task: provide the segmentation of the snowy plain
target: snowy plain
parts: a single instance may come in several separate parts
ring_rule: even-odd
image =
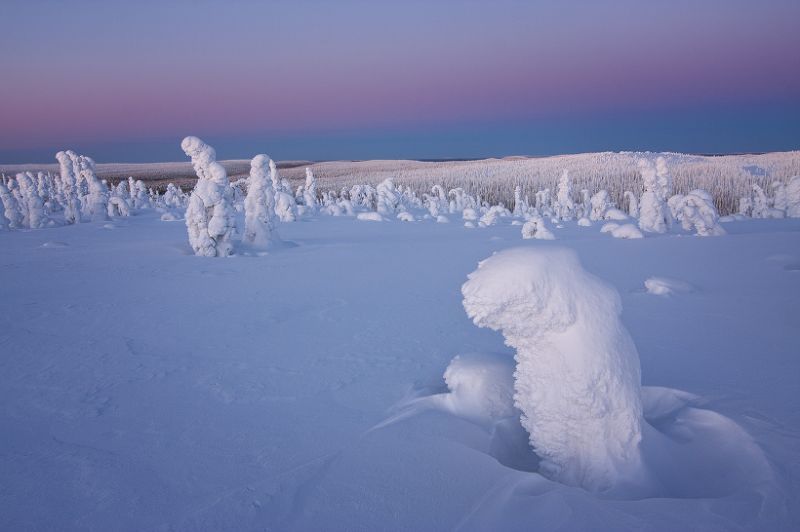
[[[0,435],[0,530],[644,530],[797,530],[800,522],[800,219],[734,221],[724,225],[728,235],[712,238],[667,234],[626,241],[570,221],[551,228],[557,240],[522,240],[518,226],[505,223],[478,229],[431,221],[374,223],[347,217],[310,217],[278,227],[282,238],[295,244],[263,255],[208,259],[192,255],[183,221],[165,222],[152,210],[128,218],[37,230],[0,233]],[[640,355],[645,415],[650,427],[668,434],[677,451],[664,454],[663,470],[673,472],[654,492],[620,496],[596,494],[542,477],[519,421],[488,426],[470,397],[459,399],[456,381],[473,370],[508,383],[514,356],[499,333],[473,325],[462,306],[461,287],[480,262],[498,251],[521,246],[573,248],[585,269],[615,288],[621,296],[622,317]],[[645,287],[648,279],[656,279],[670,291]]]

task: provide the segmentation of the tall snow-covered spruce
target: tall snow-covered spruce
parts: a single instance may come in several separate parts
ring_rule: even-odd
[[[646,159],[640,159],[638,164],[643,181],[644,191],[639,204],[639,227],[643,232],[658,233],[665,233],[670,229],[672,218],[666,202],[671,193],[671,180],[666,169],[666,161],[660,157],[657,165]]]
[[[196,255],[209,257],[226,256],[233,254],[233,237],[235,230],[235,220],[232,202],[232,192],[226,171],[222,165],[216,161],[216,154],[213,148],[195,136],[189,136],[182,140],[181,146],[186,155],[190,157],[198,179],[189,201],[186,212],[186,222],[190,244]]]
[[[275,226],[275,195],[270,177],[270,159],[267,155],[259,154],[252,159],[250,172],[247,184],[247,195],[244,202],[245,216],[244,241],[256,247],[267,248],[277,237]]]
[[[501,331],[507,345],[516,349],[515,403],[522,413],[521,423],[528,432],[531,445],[542,460],[542,471],[553,479],[595,491],[602,491],[637,480],[642,471],[639,449],[643,424],[639,358],[635,345],[620,319],[621,301],[615,289],[583,270],[574,251],[564,249],[526,247],[503,251],[481,262],[462,287],[464,309],[477,326]]]

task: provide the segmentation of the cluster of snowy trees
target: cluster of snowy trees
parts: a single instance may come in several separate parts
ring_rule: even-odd
[[[115,217],[126,217],[136,210],[157,208],[167,213],[182,211],[187,197],[176,186],[170,185],[164,195],[146,187],[142,181],[129,178],[113,185],[97,176],[95,162],[89,157],[68,150],[56,153],[60,171],[56,174],[41,172],[33,173],[29,171],[19,173],[13,178],[3,175],[0,181],[0,229],[34,229],[93,221],[105,221]]]
[[[233,254],[238,241],[248,250],[265,249],[280,241],[276,226],[306,217],[348,216],[367,221],[397,220],[407,222],[430,220],[440,223],[459,222],[468,228],[480,228],[502,223],[520,225],[523,238],[555,239],[552,228],[573,220],[582,228],[602,223],[602,230],[618,238],[640,238],[647,234],[684,231],[707,237],[726,233],[720,223],[747,216],[758,218],[800,217],[800,176],[776,181],[766,190],[757,184],[750,185],[751,193],[739,199],[739,213],[720,218],[715,197],[708,191],[697,188],[678,194],[670,160],[664,156],[638,158],[630,171],[637,177],[623,182],[636,185],[615,195],[606,188],[579,188],[569,167],[562,168],[554,186],[531,191],[520,184],[515,185],[509,206],[493,197],[470,193],[466,187],[435,184],[422,193],[389,175],[375,185],[364,183],[339,188],[321,187],[311,168],[305,168],[303,182],[294,189],[288,180],[279,175],[276,163],[263,153],[251,160],[249,176],[232,183],[212,147],[196,137],[186,137],[181,146],[191,161],[198,180],[190,197],[171,183],[162,194],[131,178],[112,186],[97,177],[93,160],[66,150],[55,155],[61,171],[57,174],[24,172],[0,182],[0,228],[34,228],[127,216],[140,209],[158,209],[164,222],[185,218],[190,243],[195,253],[204,256],[227,256]]]
[[[673,192],[685,195],[695,189],[705,190],[711,194],[718,212],[723,215],[737,213],[739,198],[750,193],[753,183],[767,190],[775,180],[787,184],[792,176],[800,175],[800,152],[773,153],[757,155],[704,156],[671,153],[657,154],[645,152],[604,152],[547,157],[491,159],[476,161],[447,161],[443,162],[397,161],[330,162],[314,164],[314,170],[329,189],[338,190],[356,183],[365,183],[374,186],[389,177],[404,188],[411,187],[420,197],[437,184],[446,190],[460,188],[493,204],[503,203],[511,208],[515,205],[514,192],[517,187],[532,199],[537,191],[548,189],[555,192],[565,169],[569,171],[576,190],[607,191],[612,201],[618,205],[626,205],[625,191],[631,191],[640,196],[644,188],[636,162],[641,158],[652,159],[662,155],[669,166],[673,182]],[[285,175],[293,181],[301,179],[302,168],[287,169]]]

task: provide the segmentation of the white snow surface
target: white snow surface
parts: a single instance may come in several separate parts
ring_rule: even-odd
[[[350,217],[320,217],[279,225],[282,239],[298,244],[260,256],[196,257],[188,244],[183,223],[162,223],[155,208],[124,218],[32,230],[0,231],[0,313],[0,530],[763,530],[797,530],[800,526],[800,399],[796,389],[800,365],[800,218],[730,221],[719,238],[696,238],[667,233],[625,242],[565,221],[556,241],[521,239],[519,227],[504,222],[471,232],[458,223],[403,222],[361,223]],[[642,463],[649,477],[627,490],[597,493],[547,478],[509,399],[515,361],[500,332],[474,326],[463,310],[459,288],[479,263],[497,252],[520,246],[530,249],[571,248],[585,269],[618,292],[623,313],[617,318],[635,343],[641,363]],[[689,297],[655,298],[641,289],[653,277],[681,280],[696,288]]]

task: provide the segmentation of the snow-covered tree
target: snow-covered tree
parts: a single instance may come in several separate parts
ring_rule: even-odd
[[[95,165],[94,161],[89,157],[85,156],[78,156],[78,162],[80,170],[80,176],[87,188],[87,193],[82,200],[82,211],[83,215],[93,221],[103,221],[108,220],[108,191],[106,185],[96,177]]]
[[[305,185],[303,189],[303,203],[305,207],[305,212],[316,212],[317,208],[317,182],[315,176],[310,168],[306,168],[306,178]]]
[[[16,178],[22,198],[20,205],[23,217],[23,224],[32,229],[47,227],[49,220],[45,214],[44,203],[38,194],[37,185],[35,178],[30,172],[25,172],[16,174]]]
[[[236,226],[232,198],[232,193],[226,171],[222,165],[216,161],[216,154],[213,148],[195,136],[189,136],[182,141],[181,146],[184,152],[191,158],[198,180],[190,197],[186,212],[186,223],[190,243],[196,255],[210,257],[231,255],[233,251],[233,236]]]
[[[643,181],[644,191],[639,206],[639,227],[643,232],[664,233],[668,231],[671,225],[672,218],[668,208],[666,192],[668,191],[669,179],[669,174],[662,168],[658,171],[652,162],[646,159],[640,159],[638,164]],[[666,165],[662,162],[661,167]]]
[[[392,178],[387,178],[377,185],[376,190],[377,195],[376,200],[376,211],[383,216],[394,217],[400,202],[400,197],[397,191]]]
[[[790,179],[786,188],[787,202],[787,217],[800,218],[800,176],[795,176]]]
[[[673,196],[670,201],[670,207],[675,211],[675,217],[680,223],[684,230],[695,230],[698,236],[718,236],[726,234],[725,230],[718,224],[719,216],[709,193],[703,190],[696,189],[683,196],[679,195]]]
[[[590,199],[591,210],[589,214],[589,219],[593,221],[597,221],[605,219],[607,211],[612,208],[612,203],[609,195],[607,191],[603,189],[594,194]]]
[[[69,224],[79,223],[81,220],[81,211],[80,202],[78,197],[77,180],[74,163],[76,156],[74,152],[69,150],[58,152],[55,156],[59,164],[60,172],[60,179],[63,197],[62,204],[65,222]]]
[[[635,345],[620,319],[621,305],[619,296],[613,288],[583,270],[574,251],[554,248],[527,247],[502,251],[481,262],[462,287],[464,309],[476,325],[500,331],[507,345],[515,349],[514,402],[522,412],[521,423],[528,432],[531,445],[542,461],[540,471],[553,479],[593,491],[604,491],[637,475],[642,467],[639,449],[643,425],[639,358]]]
[[[566,168],[559,179],[556,202],[554,208],[556,218],[566,221],[571,220],[575,214],[575,205],[572,199],[572,181],[569,172]]]
[[[628,202],[628,214],[630,217],[635,219],[639,217],[639,212],[638,201],[635,195],[630,191],[624,191],[624,197]]]
[[[277,238],[275,226],[275,203],[274,192],[269,175],[269,166],[270,160],[267,155],[261,154],[252,158],[250,174],[247,183],[247,195],[244,202],[245,218],[245,224],[243,240],[252,245],[265,248]]]
[[[11,229],[16,229],[24,226],[24,218],[22,208],[19,202],[16,198],[10,191],[7,185],[13,181],[7,179],[2,183],[0,183],[0,201],[3,205],[4,216],[7,221],[7,226]]]
[[[773,194],[772,203],[773,208],[784,213],[784,217],[788,207],[788,197],[785,185],[780,180],[772,183]]]

